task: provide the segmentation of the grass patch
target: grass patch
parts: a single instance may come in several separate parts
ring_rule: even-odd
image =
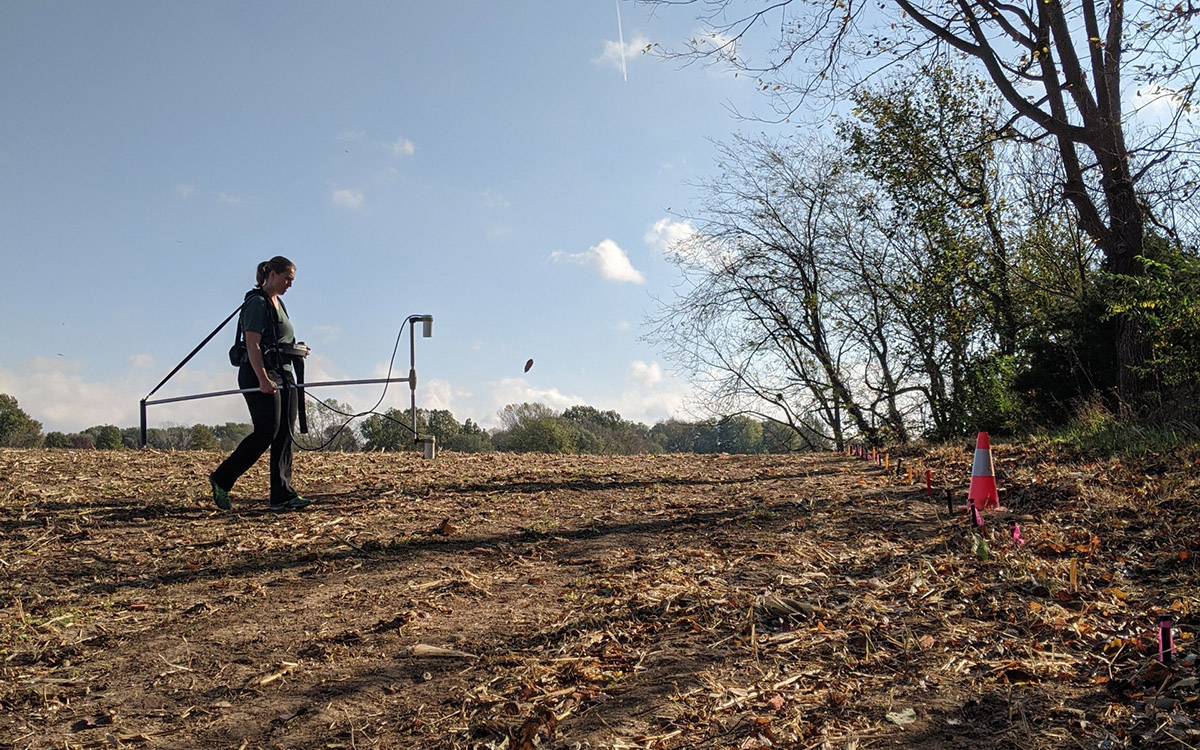
[[[1121,417],[1099,403],[1089,402],[1078,408],[1072,421],[1062,428],[1034,437],[1035,441],[1042,441],[1086,455],[1103,455],[1137,457],[1193,450],[1200,446],[1200,424],[1190,419],[1170,417],[1135,420]]]

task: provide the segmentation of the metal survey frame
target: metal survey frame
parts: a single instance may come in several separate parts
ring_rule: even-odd
[[[400,377],[338,381],[297,384],[284,384],[276,388],[289,387],[300,390],[319,387],[361,385],[406,382],[410,384],[412,431],[415,443],[423,444],[426,458],[433,458],[436,454],[436,443],[433,435],[420,435],[417,431],[416,396],[417,378],[415,367],[415,322],[422,322],[422,338],[432,338],[433,315],[409,315],[404,322],[410,329],[410,369],[408,377]],[[140,431],[141,447],[145,448],[147,444],[147,407],[156,405],[238,394],[258,392],[258,388],[221,390],[220,391],[150,400],[149,396],[140,400]],[[199,349],[192,352],[167,378],[171,378]],[[165,378],[150,395],[165,383]],[[212,334],[200,346],[212,338]]]

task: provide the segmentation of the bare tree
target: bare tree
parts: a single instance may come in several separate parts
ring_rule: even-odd
[[[1080,226],[1102,250],[1107,271],[1138,277],[1146,272],[1141,260],[1148,222],[1154,221],[1147,178],[1181,152],[1195,152],[1195,139],[1180,125],[1195,96],[1200,70],[1196,53],[1200,35],[1193,23],[1200,9],[1191,5],[1121,0],[1022,0],[1016,3],[987,0],[836,0],[821,3],[790,0],[642,0],[650,5],[694,5],[711,32],[693,41],[686,55],[719,60],[758,76],[762,89],[778,94],[786,113],[794,113],[801,103],[820,93],[838,98],[893,62],[919,55],[954,54],[973,61],[1013,112],[1011,125],[1031,140],[1049,139],[1055,146],[1063,180],[1055,186],[1073,206]],[[1138,373],[1148,354],[1145,338],[1129,318],[1119,318],[1115,344],[1123,396],[1138,397],[1144,385]],[[1171,103],[1171,114],[1155,126],[1135,127],[1135,114],[1124,109],[1131,85]],[[743,43],[758,30],[774,39],[766,61],[757,61],[742,52]],[[1190,195],[1197,187],[1190,175],[1176,186]]]
[[[841,446],[851,437],[906,441],[917,412],[931,420],[931,433],[945,437],[962,434],[974,420],[996,417],[992,376],[1010,352],[996,348],[1008,316],[994,315],[995,298],[981,281],[979,267],[989,265],[997,235],[1006,249],[1001,271],[1011,277],[1012,307],[1057,295],[1078,304],[1083,281],[1074,279],[1071,235],[1057,236],[1056,214],[1040,217],[1035,209],[1040,194],[1012,189],[1010,210],[1027,221],[988,219],[970,206],[954,219],[924,215],[950,213],[965,196],[992,197],[990,189],[951,191],[948,199],[922,203],[916,195],[893,200],[834,146],[820,147],[799,136],[793,139],[740,138],[719,147],[721,174],[702,185],[704,195],[692,220],[698,231],[671,252],[684,277],[677,297],[660,308],[650,337],[673,363],[702,385],[710,411],[720,414],[750,414],[801,430],[806,423],[820,426],[819,440]],[[1029,163],[991,157],[972,168],[975,173],[1010,174]],[[936,189],[915,177],[910,187],[918,194]],[[904,163],[907,153],[896,153],[895,163]]]
[[[699,232],[673,249],[674,259],[684,273],[686,288],[660,311],[650,336],[678,366],[699,378],[714,411],[725,414],[750,413],[787,424],[799,434],[808,436],[815,421],[827,431],[819,437],[841,447],[845,443],[847,426],[860,435],[873,436],[879,426],[862,404],[860,383],[869,365],[850,325],[834,317],[841,308],[834,300],[836,289],[831,258],[856,250],[845,245],[838,214],[855,206],[844,169],[831,150],[738,137],[732,146],[720,146],[723,175],[704,186],[708,195],[696,220]]]

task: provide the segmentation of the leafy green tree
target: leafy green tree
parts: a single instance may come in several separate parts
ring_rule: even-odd
[[[6,394],[0,394],[0,447],[34,448],[40,445],[42,440],[41,423],[31,417],[20,408],[16,398]]]
[[[75,433],[68,436],[72,449],[81,450],[95,450],[95,445],[93,435],[86,433]]]
[[[736,454],[754,454],[763,452],[763,428],[760,422],[745,416],[734,416],[722,420],[718,423],[717,430],[719,437],[719,445],[721,452]]]
[[[121,440],[122,446],[127,449],[138,449],[142,447],[140,443],[141,440],[140,427],[128,427],[120,429]]]
[[[697,452],[697,443],[700,430],[696,424],[673,419],[669,419],[658,423],[649,429],[649,438],[665,453],[690,453]]]
[[[736,416],[719,419],[705,420],[694,425],[696,433],[694,452],[707,454],[716,453],[747,454],[760,453],[763,449],[763,429],[761,423],[751,418],[743,416]]]
[[[537,452],[559,454],[578,453],[578,431],[556,416],[531,418],[523,421],[509,430],[502,450],[514,452]]]
[[[322,432],[316,433],[310,438],[310,442],[319,441],[318,445],[324,445],[324,451],[357,452],[363,449],[353,425],[327,425]]]
[[[462,432],[462,427],[448,410],[441,409],[425,412],[423,421],[425,425],[426,434],[431,434],[436,438],[438,445],[445,445]]]
[[[123,447],[123,443],[120,429],[113,425],[98,425],[86,429],[82,432],[91,436],[96,449],[103,450],[118,450]]]
[[[308,424],[308,432],[305,436],[296,431],[293,438],[307,450],[319,449],[329,451],[356,452],[361,449],[355,422],[356,412],[350,404],[331,399],[318,399],[310,395],[305,401]]]
[[[552,409],[541,403],[507,404],[499,413],[501,428],[492,435],[494,446],[500,451],[521,452],[539,452],[563,454],[579,453],[581,444],[592,446],[597,444],[595,437],[577,425],[566,420]]]
[[[1113,323],[1103,318],[1108,306],[1106,294],[1097,288],[1077,305],[1049,308],[1045,311],[1038,331],[1024,343],[1022,368],[1014,377],[1014,387],[1038,421],[1048,425],[1066,424],[1071,418],[1073,402],[1103,400],[1104,391],[1118,380],[1115,360],[1105,362],[1090,358],[1087,353],[1107,346],[1115,336]]]
[[[158,450],[172,451],[177,450],[186,450],[189,444],[191,428],[173,424],[167,424],[160,428],[147,428],[147,442],[148,446]]]
[[[334,399],[321,400],[311,397],[305,400],[309,430],[307,436],[296,435],[297,442],[310,450],[321,446],[323,450],[332,451],[354,452],[361,449],[354,419],[358,414],[349,403],[339,402]]]
[[[965,420],[976,429],[994,434],[1012,434],[1024,426],[1028,415],[1027,406],[1016,387],[1016,379],[1019,372],[1017,360],[1012,356],[996,355],[989,357],[980,357],[973,361],[967,375],[964,403]]]
[[[762,442],[763,452],[774,454],[797,452],[802,450],[806,447],[797,432],[788,425],[773,421],[767,421],[762,424],[763,437]]]
[[[649,439],[650,430],[646,426],[625,420],[615,411],[601,411],[591,406],[577,405],[569,408],[563,412],[562,419],[578,428],[577,447],[579,453],[587,453],[627,455],[651,452],[655,451],[655,446]]]
[[[622,427],[625,423],[617,411],[601,411],[592,406],[582,405],[576,405],[565,410],[561,416],[568,421],[591,427],[613,430]]]
[[[933,436],[944,438],[980,429],[978,413],[1009,399],[977,374],[998,356],[1013,358],[1020,344],[1018,332],[1028,330],[1027,309],[1020,303],[1019,251],[1032,245],[1021,240],[1030,224],[1026,194],[1017,189],[1029,184],[1028,171],[1015,162],[1015,147],[1007,142],[1003,113],[985,83],[948,64],[936,63],[922,66],[917,75],[898,78],[854,93],[856,119],[839,128],[848,144],[854,165],[877,184],[895,218],[887,252],[867,252],[873,267],[863,269],[887,299],[895,325],[887,343],[891,350],[910,353],[899,370],[912,369],[924,375],[918,381],[884,384],[880,398],[911,387],[921,391],[934,424]],[[887,403],[885,437],[906,440],[898,401]]]
[[[374,414],[363,420],[361,431],[364,441],[363,449],[367,451],[399,451],[412,449],[414,437],[409,426],[408,415],[392,407],[386,411],[384,416]]]
[[[718,420],[714,419],[700,421],[695,424],[696,431],[695,452],[702,454],[713,454],[722,452],[718,424]]]
[[[1157,259],[1143,258],[1150,274],[1146,277],[1112,277],[1113,299],[1110,309],[1112,315],[1125,315],[1137,321],[1143,330],[1149,331],[1150,356],[1144,372],[1167,389],[1181,389],[1190,395],[1197,391],[1196,383],[1200,372],[1200,259],[1173,248],[1162,248]]]
[[[463,424],[460,431],[446,440],[442,446],[445,450],[468,453],[489,452],[496,450],[489,434],[469,418]]]
[[[915,75],[905,75],[876,88],[858,90],[854,95],[856,120],[841,127],[857,168],[878,182],[905,216],[930,239],[932,248],[954,249],[938,260],[956,262],[949,272],[968,289],[970,302],[988,319],[1002,355],[1014,355],[1021,323],[1013,289],[1012,238],[1005,230],[1009,204],[1001,185],[1005,183],[1021,184],[999,168],[997,151],[1004,143],[1003,115],[998,103],[988,98],[988,85],[950,65],[938,63],[921,66]]]
[[[498,414],[502,430],[509,430],[526,422],[559,416],[554,410],[544,404],[526,402],[519,404],[508,404]]]
[[[214,435],[218,441],[221,450],[231,451],[247,436],[253,432],[253,425],[248,423],[227,422],[221,425],[216,425],[211,428]]]
[[[58,431],[53,431],[46,434],[43,447],[55,449],[67,449],[72,447],[72,443],[67,435]]]
[[[188,450],[209,451],[219,450],[221,446],[218,439],[211,428],[202,424],[194,424],[190,431],[188,445]]]

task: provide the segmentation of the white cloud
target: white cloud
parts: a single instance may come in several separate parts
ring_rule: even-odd
[[[410,156],[415,153],[416,147],[412,140],[401,137],[389,144],[389,148],[396,156]]]
[[[642,54],[651,44],[648,38],[638,34],[631,40],[625,43],[623,47],[619,41],[605,40],[603,51],[599,57],[593,58],[592,62],[599,65],[610,65],[619,71],[624,72],[626,66]]]
[[[633,361],[630,366],[630,376],[641,384],[646,387],[651,387],[663,380],[663,374],[660,365],[656,362],[647,363],[640,361]]]
[[[486,429],[500,427],[499,412],[508,404],[541,403],[557,411],[588,402],[584,397],[562,392],[556,388],[536,388],[523,378],[508,378],[486,383],[478,393],[455,387],[448,381],[436,379],[421,379],[417,393],[417,406],[422,409],[448,409],[461,424],[468,418]],[[407,386],[400,384],[395,392],[404,395],[393,406],[407,414],[410,405]],[[380,394],[376,389],[375,397],[365,404],[373,404]],[[389,391],[389,402],[380,407],[381,411],[389,407],[391,400]],[[382,377],[384,372],[380,372],[375,376]]]
[[[356,129],[344,129],[338,134],[337,139],[344,141],[360,141],[364,139],[365,135],[364,131]]]
[[[196,186],[189,184],[180,184],[175,187],[175,193],[185,199],[189,199],[198,196],[203,196],[221,203],[230,204],[239,204],[243,201],[240,197],[223,191],[206,189],[202,192]]]
[[[22,410],[43,424],[43,431],[76,432],[96,425],[113,424],[123,428],[139,425],[139,402],[160,378],[160,374],[146,371],[155,363],[149,355],[141,354],[132,357],[126,370],[114,377],[100,380],[87,380],[83,364],[64,359],[40,357],[20,364],[13,370],[0,369],[0,392],[7,393],[17,399]],[[197,423],[218,424],[228,421],[249,422],[244,402],[240,397],[228,396],[167,404],[150,405],[146,413],[151,426],[168,423],[189,425]],[[227,390],[235,387],[236,373],[226,365],[219,369],[185,369],[176,374],[152,399]]]
[[[615,404],[595,405],[601,410],[612,409],[618,412],[624,419],[649,425],[670,419],[690,419],[688,412],[688,405],[693,399],[692,389],[684,384],[671,382],[670,387],[659,387],[651,391],[639,390],[627,391],[620,396]]]
[[[463,399],[469,399],[474,395],[470,392],[455,388],[447,381],[439,379],[420,380],[418,394],[418,407],[429,410],[440,409],[449,410],[453,415],[456,405]],[[455,419],[461,423],[468,417],[464,415],[455,414]]]
[[[342,330],[340,327],[324,325],[312,326],[312,330],[320,336],[317,340],[323,343],[328,343],[336,340],[341,337]]]
[[[681,262],[686,265],[714,269],[720,268],[728,259],[727,253],[716,243],[709,238],[700,234],[690,222],[663,218],[653,224],[647,231],[644,237],[646,242],[660,251],[667,260]]]
[[[311,351],[305,362],[305,377],[307,382],[327,382],[345,379],[344,372],[334,363],[332,359],[321,353],[319,346],[317,349]]]
[[[356,210],[361,208],[364,202],[365,197],[362,192],[348,189],[334,189],[331,194],[331,201],[336,205],[347,208]]]
[[[621,394],[615,405],[608,407],[617,410],[625,419],[650,425],[670,419],[692,419],[688,408],[696,404],[696,392],[691,384],[665,372],[657,362],[633,361],[629,369],[629,377],[637,383],[636,387]]]
[[[678,221],[665,217],[653,224],[647,231],[644,237],[645,242],[656,248],[665,256],[673,254],[673,248],[691,238],[697,233],[689,221]]]
[[[483,205],[487,208],[496,209],[508,209],[510,205],[509,201],[501,194],[493,191],[489,189],[485,189],[482,194]]]
[[[489,391],[487,398],[490,408],[480,417],[480,424],[489,427],[499,426],[498,414],[506,405],[524,403],[541,403],[559,412],[575,405],[586,403],[585,399],[577,395],[563,393],[556,388],[536,388],[523,378],[507,378],[496,382],[488,383]]]
[[[611,281],[639,284],[645,283],[644,275],[633,267],[626,253],[612,239],[605,239],[585,252],[576,254],[570,254],[559,251],[552,252],[551,258],[558,262],[570,262],[592,267],[603,277]]]
[[[1176,91],[1155,85],[1148,85],[1136,90],[1130,100],[1131,105],[1142,117],[1153,120],[1171,118],[1184,102]]]

